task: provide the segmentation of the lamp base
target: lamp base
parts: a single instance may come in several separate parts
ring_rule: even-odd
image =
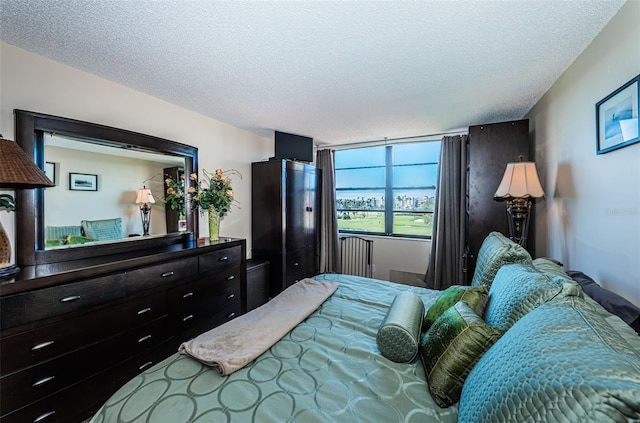
[[[524,247],[526,247],[528,229],[532,202],[528,199],[522,198],[513,198],[515,199],[508,200],[506,210],[509,226],[509,238],[513,241]]]
[[[9,265],[4,267],[0,267],[0,281],[11,279],[18,273],[19,273],[20,269],[18,266],[14,265]]]

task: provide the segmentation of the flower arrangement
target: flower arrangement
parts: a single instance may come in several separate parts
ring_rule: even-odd
[[[190,179],[194,181],[197,186],[188,188],[188,192],[192,195],[192,204],[201,210],[210,210],[211,206],[218,212],[219,217],[224,217],[229,210],[230,206],[234,200],[234,195],[231,183],[230,175],[235,175],[242,179],[242,175],[238,171],[233,169],[226,171],[217,169],[213,175],[203,169],[205,180],[198,181],[196,174],[191,174]]]
[[[189,180],[193,181],[193,185],[188,186],[185,193],[185,176],[181,175],[181,181],[175,181],[169,177],[165,181],[167,188],[164,202],[169,205],[172,209],[184,214],[186,200],[189,196],[193,208],[200,208],[200,212],[209,211],[213,207],[221,218],[226,215],[234,199],[234,195],[231,183],[231,175],[239,176],[242,180],[242,175],[235,169],[224,171],[218,168],[213,175],[209,171],[203,170],[204,177],[203,180],[198,180],[198,175],[194,173],[189,175]]]
[[[180,219],[185,219],[185,203],[186,199],[185,192],[185,176],[182,174],[179,181],[175,181],[170,178],[165,179],[165,183],[167,187],[166,193],[164,199],[165,204],[169,205],[171,209],[177,211]]]

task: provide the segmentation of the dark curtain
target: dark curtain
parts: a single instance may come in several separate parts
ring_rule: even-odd
[[[467,135],[444,136],[442,140],[434,215],[434,223],[430,256],[425,281],[428,288],[442,290],[452,285],[459,284],[464,284],[463,271],[465,248],[466,185],[467,147]]]
[[[338,230],[336,210],[335,183],[335,171],[333,150],[326,149],[317,151],[316,160],[316,167],[322,171],[321,180],[320,242],[320,273],[336,273],[340,272]]]

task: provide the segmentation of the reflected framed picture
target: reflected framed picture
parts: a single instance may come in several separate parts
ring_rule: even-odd
[[[45,166],[44,171],[45,175],[56,185],[58,185],[57,177],[56,172],[56,163],[52,162],[45,162]]]
[[[84,191],[98,191],[98,176],[93,174],[69,173],[69,190]]]
[[[638,118],[638,111],[640,107],[639,99],[640,95],[640,74],[600,101],[596,105],[596,129],[597,137],[596,150],[597,154],[602,154],[636,143],[640,142],[640,122]]]

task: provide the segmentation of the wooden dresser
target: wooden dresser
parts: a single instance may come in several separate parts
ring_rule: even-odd
[[[129,379],[175,352],[180,343],[238,316],[246,310],[246,242],[240,238],[211,244],[198,245],[192,241],[152,251],[102,257],[65,264],[64,269],[42,271],[35,266],[23,269],[14,282],[0,284],[0,422],[79,422],[91,416],[110,395]]]

